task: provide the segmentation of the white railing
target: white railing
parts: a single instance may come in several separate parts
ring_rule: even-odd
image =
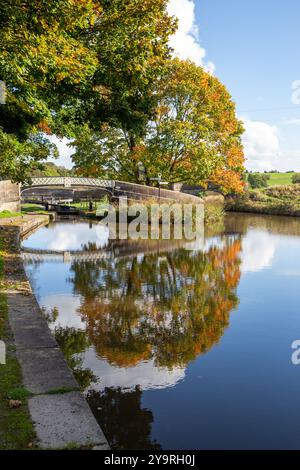
[[[35,177],[31,179],[31,184],[24,185],[26,188],[35,187],[47,187],[56,186],[67,188],[82,186],[88,187],[113,188],[114,186],[114,181],[96,178],[80,177]]]

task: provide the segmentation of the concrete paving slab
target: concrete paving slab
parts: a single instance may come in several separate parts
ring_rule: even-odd
[[[71,392],[66,394],[46,395],[40,395],[29,399],[29,409],[32,417],[39,442],[39,446],[43,448],[64,448],[67,446],[89,446],[93,447],[98,446],[104,450],[109,450],[109,446],[105,437],[101,429],[97,423],[92,413],[83,396],[80,392]]]
[[[54,337],[49,328],[45,319],[42,315],[38,306],[31,296],[28,298],[25,296],[16,293],[7,295],[9,310],[9,320],[17,349],[26,349],[58,347]]]
[[[17,357],[22,369],[23,381],[24,387],[33,394],[38,394],[47,393],[56,390],[79,390],[78,384],[67,364],[60,349],[56,348],[42,348],[44,349],[17,350]]]

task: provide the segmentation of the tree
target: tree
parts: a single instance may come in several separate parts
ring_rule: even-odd
[[[0,126],[0,179],[3,178],[11,179],[15,181],[23,181],[27,178],[29,170],[39,165],[41,161],[47,159],[49,155],[56,156],[57,154],[57,150],[55,146],[49,142],[47,138],[40,133],[32,134],[23,142],[19,141],[15,134],[11,134],[4,132]]]
[[[172,59],[166,62],[165,70],[155,82],[152,98],[155,102],[154,114],[148,120],[139,136],[135,133],[134,146],[127,129],[103,124],[97,133],[87,125],[78,132],[75,144],[77,148],[74,158],[75,166],[86,174],[96,174],[139,181],[139,166],[142,162],[145,173],[145,180],[148,185],[159,172],[166,181],[202,184],[209,179],[223,187],[225,191],[241,191],[243,187],[243,165],[244,159],[241,138],[243,130],[241,122],[236,118],[235,107],[228,92],[219,80],[191,62]]]
[[[300,182],[300,173],[295,173],[292,177],[292,183],[295,184],[299,184]]]
[[[73,175],[73,171],[66,168],[62,166],[59,166],[52,162],[44,162],[46,163],[41,163],[41,165],[36,169],[32,171],[31,176],[34,177],[44,177],[42,176],[50,177],[67,176],[71,176]]]
[[[167,14],[167,0],[77,0],[42,2],[38,0],[4,0],[0,7],[0,77],[7,85],[7,103],[0,107],[0,128],[16,140],[15,145],[27,142],[36,133],[56,133],[61,136],[72,134],[73,125],[88,122],[91,128],[98,130],[104,121],[123,129],[134,148],[136,136],[140,136],[146,122],[153,111],[153,95],[150,91],[156,76],[162,73],[165,60],[169,55],[168,37],[175,31],[176,21]],[[23,171],[15,173],[0,172],[0,178],[9,176],[17,180],[25,177],[37,160],[28,158],[29,148],[27,144],[25,152],[27,156]],[[11,161],[13,154],[2,154],[2,160]],[[49,147],[45,146],[44,156],[49,155]],[[8,169],[17,165],[4,163]]]
[[[252,189],[264,188],[268,186],[268,182],[270,178],[271,177],[267,174],[255,173],[249,173],[248,178],[248,182]]]
[[[97,61],[96,55],[85,43],[81,35],[90,28],[99,14],[96,4],[91,0],[53,0],[49,3],[38,0],[3,0],[0,6],[0,78],[6,85],[6,102],[0,105],[0,152],[1,156],[0,177],[8,177],[21,182],[35,163],[46,158],[54,151],[54,146],[49,144],[43,133],[50,133],[55,110],[58,110],[64,101],[65,96],[75,93],[78,88],[94,72]]]
[[[93,49],[96,53],[98,60],[97,69],[89,83],[90,87],[83,90],[82,94],[70,104],[70,108],[64,109],[62,116],[62,121],[68,122],[70,118],[74,118],[75,122],[87,123],[92,130],[98,132],[103,124],[108,124],[114,128],[121,129],[125,135],[131,150],[135,147],[139,138],[144,135],[145,125],[154,112],[155,98],[153,92],[158,77],[164,72],[166,60],[170,57],[171,50],[168,44],[169,36],[175,32],[177,25],[177,21],[168,15],[167,8],[168,0],[105,0],[100,1],[102,9],[101,16],[89,33],[88,41],[93,41]]]

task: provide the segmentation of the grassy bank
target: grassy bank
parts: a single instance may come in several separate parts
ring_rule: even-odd
[[[10,219],[18,217],[20,217],[23,215],[35,213],[33,214],[48,214],[48,212],[44,210],[43,206],[38,205],[34,204],[22,204],[21,208],[21,212],[12,212],[7,210],[3,211],[0,212],[0,219]]]
[[[293,173],[268,173],[269,178],[268,183],[269,186],[288,185],[292,184],[292,181]]]
[[[17,217],[21,216],[21,213],[19,212],[13,212],[5,210],[6,211],[1,211],[0,214],[0,219],[6,218],[10,218]]]
[[[8,318],[8,311],[7,300],[5,292],[9,285],[5,275],[5,268],[6,260],[13,255],[10,251],[11,241],[6,231],[0,231],[0,339],[6,343],[6,364],[0,366],[0,449],[6,450],[21,449],[27,449],[31,447],[35,436],[26,401],[26,392],[22,386],[22,379],[20,367],[16,358],[12,335],[9,327]]]
[[[300,217],[300,184],[289,185],[273,186],[258,190],[252,190],[238,198],[231,198],[226,201],[226,210],[233,211],[255,213],[261,214],[280,215]]]
[[[21,208],[22,214],[33,214],[31,213],[38,214],[46,214],[50,213],[46,211],[43,206],[41,206],[36,204],[24,203],[26,204],[22,204]]]

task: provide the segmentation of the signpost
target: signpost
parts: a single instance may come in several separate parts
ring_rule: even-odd
[[[161,186],[163,185],[167,185],[170,183],[162,181],[162,175],[160,174],[158,174],[158,177],[149,179],[152,181],[156,181],[158,182],[159,192],[159,200],[160,202],[161,194]]]

